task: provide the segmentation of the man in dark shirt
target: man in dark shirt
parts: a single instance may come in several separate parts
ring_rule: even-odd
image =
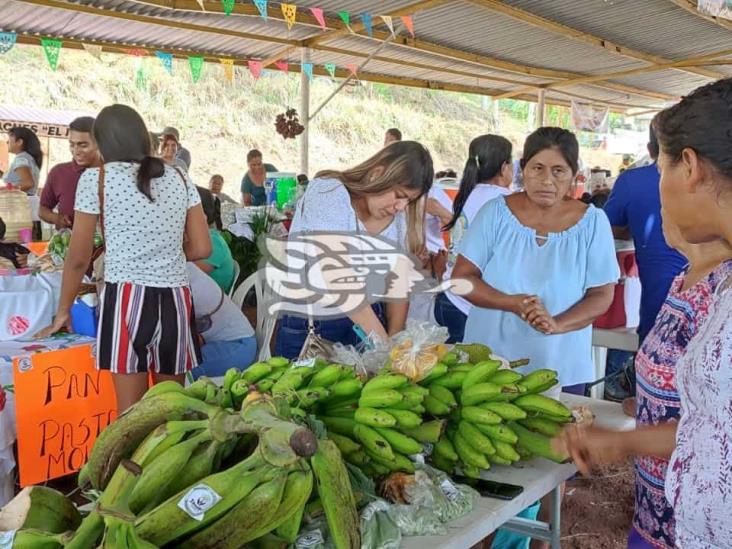
[[[666,244],[662,229],[661,206],[659,182],[660,178],[655,161],[658,157],[659,149],[658,142],[651,128],[648,151],[654,163],[645,167],[627,170],[619,176],[604,207],[616,237],[626,239],[631,235],[634,242],[641,286],[641,302],[640,321],[638,332],[641,343],[652,328],[674,279],[688,262],[683,256]]]
[[[91,117],[80,117],[70,123],[69,143],[73,161],[59,164],[52,168],[48,174],[40,200],[39,215],[42,220],[54,225],[57,229],[71,228],[73,221],[76,189],[80,177],[86,168],[99,166],[100,162],[100,156],[95,142],[92,136],[92,129],[95,119]]]

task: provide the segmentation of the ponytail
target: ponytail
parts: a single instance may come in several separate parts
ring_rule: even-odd
[[[478,173],[479,171],[478,160],[475,156],[471,156],[467,161],[464,168],[460,185],[459,190],[453,202],[453,216],[449,223],[443,227],[443,231],[449,231],[454,227],[462,212],[468,198],[474,189],[478,182]]]
[[[510,141],[500,136],[490,134],[477,137],[470,143],[469,152],[469,157],[465,165],[458,193],[453,203],[453,216],[450,222],[443,227],[443,231],[449,231],[454,227],[458,220],[470,195],[477,184],[490,181],[498,176],[506,163],[511,163],[512,147]]]
[[[151,180],[163,176],[165,172],[165,166],[162,160],[156,157],[146,156],[140,163],[140,164],[137,176],[137,188],[142,193],[152,202],[154,201],[151,192]]]

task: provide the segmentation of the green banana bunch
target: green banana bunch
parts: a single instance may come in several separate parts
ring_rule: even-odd
[[[123,458],[129,458],[145,437],[158,426],[170,420],[181,420],[193,413],[198,413],[205,417],[213,415],[220,408],[206,404],[181,392],[170,391],[137,402],[105,429],[99,435],[89,456],[85,471],[85,475],[95,489],[104,489]]]
[[[286,469],[277,469],[274,478],[263,483],[256,487],[243,499],[212,523],[200,530],[178,545],[182,549],[237,549],[248,542],[265,534],[280,525],[287,517],[279,517],[277,513],[283,500],[283,496],[288,476]]]

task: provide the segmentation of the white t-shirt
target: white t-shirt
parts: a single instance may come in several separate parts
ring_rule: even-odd
[[[367,232],[361,221],[356,224],[357,216],[351,202],[351,197],[341,181],[333,179],[316,179],[309,182],[307,189],[298,203],[291,225],[290,234],[313,232],[358,232],[366,234]],[[406,216],[404,212],[397,212],[392,222],[378,235],[395,243],[403,249],[407,249],[407,233]]]
[[[212,323],[211,328],[201,334],[206,342],[226,341],[235,341],[254,336],[255,333],[246,317],[227,295],[225,295],[221,307],[211,317]],[[222,291],[215,281],[193,263],[189,262],[185,264],[189,280],[195,312],[198,318],[212,313],[220,303]]]
[[[449,280],[456,262],[461,242],[469,227],[478,212],[489,202],[497,197],[511,194],[511,189],[491,184],[477,184],[470,194],[457,221],[450,231],[450,244],[446,269],[443,280]],[[467,300],[450,292],[445,292],[448,298],[463,314],[468,315],[472,306]]]
[[[151,181],[152,202],[137,189],[136,179],[139,165],[135,163],[114,162],[105,164],[104,199],[104,231],[106,249],[105,262],[105,281],[117,283],[127,282],[150,287],[178,287],[187,286],[186,261],[183,249],[183,236],[187,211],[201,202],[196,188],[187,175],[182,171],[183,177],[172,167],[166,165],[164,175]],[[98,188],[99,168],[91,168],[84,172],[79,181],[76,196],[75,211],[98,215],[100,210]]]
[[[445,249],[445,242],[443,238],[443,234],[441,229],[443,225],[439,217],[433,215],[427,214],[425,223],[426,231],[426,246],[429,252],[436,253]],[[446,192],[440,187],[433,185],[429,193],[428,198],[433,198],[438,201],[441,205],[449,211],[452,211],[453,205],[452,200]]]

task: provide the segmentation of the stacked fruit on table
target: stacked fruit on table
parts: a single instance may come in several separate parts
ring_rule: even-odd
[[[236,403],[250,387],[288,398],[294,416],[303,418],[311,413],[325,424],[330,439],[338,446],[346,461],[359,467],[369,476],[379,477],[395,471],[414,472],[413,455],[426,453],[434,466],[450,473],[458,466],[466,475],[477,476],[480,469],[487,469],[493,464],[508,465],[521,459],[537,456],[560,462],[565,459],[552,450],[550,439],[560,433],[563,424],[573,420],[571,411],[558,401],[541,394],[558,384],[556,372],[545,369],[537,370],[525,376],[510,368],[502,368],[503,362],[491,358],[491,350],[483,345],[458,345],[439,362],[425,378],[416,383],[386,367],[376,376],[364,382],[355,373],[352,367],[315,360],[304,366],[297,363],[290,367],[281,359],[255,364],[243,373],[229,372],[224,383],[224,391],[229,383]]]
[[[144,549],[156,547],[202,548],[285,547],[295,541],[307,506],[315,501],[326,517],[332,542],[337,549],[360,549],[360,540],[357,504],[344,460],[332,441],[317,438],[309,429],[292,421],[286,401],[249,389],[238,413],[219,405],[232,396],[209,380],[200,380],[187,388],[169,381],[155,386],[138,402],[100,434],[79,477],[80,486],[90,485],[100,494],[90,513],[82,519],[64,495],[44,487],[28,488],[0,512],[0,531],[14,530],[11,547],[89,549]]]

